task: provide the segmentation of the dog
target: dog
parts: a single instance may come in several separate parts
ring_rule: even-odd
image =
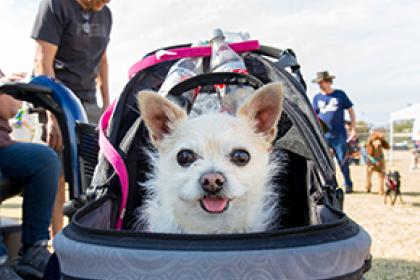
[[[189,117],[183,109],[169,100],[153,92],[143,91],[138,94],[138,103],[142,118],[149,132],[149,137],[157,152],[153,157],[153,171],[146,183],[147,197],[144,205],[138,208],[138,224],[152,232],[194,234],[212,234],[257,232],[267,230],[274,218],[274,210],[279,203],[272,190],[271,177],[276,164],[271,158],[272,143],[276,137],[278,123],[283,109],[283,88],[281,83],[271,83],[259,89],[240,105],[235,116],[224,112],[210,112],[193,118]]]
[[[379,179],[379,194],[382,195],[384,194],[385,166],[384,150],[390,149],[389,143],[385,140],[383,133],[375,131],[370,134],[366,145],[367,161],[367,173],[366,182],[367,180],[366,189],[367,192],[371,192],[372,184],[372,176],[373,172],[378,173]]]
[[[401,177],[399,172],[397,171],[389,171],[386,175],[385,185],[386,187],[384,199],[384,203],[387,204],[387,199],[389,196],[391,203],[392,207],[394,205],[397,199],[398,196],[400,199],[401,204],[403,204],[404,203],[402,199],[401,190],[400,192],[401,182]]]

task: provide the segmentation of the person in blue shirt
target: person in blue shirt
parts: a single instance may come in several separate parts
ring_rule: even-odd
[[[350,174],[348,157],[347,152],[347,141],[356,137],[356,129],[355,131],[356,119],[353,104],[347,96],[345,92],[341,90],[332,88],[332,83],[335,76],[329,74],[328,71],[317,72],[317,77],[312,81],[319,84],[321,92],[315,95],[313,99],[313,107],[319,118],[327,125],[328,130],[325,134],[325,138],[329,146],[333,150],[343,175],[346,193],[351,193],[353,189],[353,185]],[[351,122],[349,135],[347,135],[344,116],[347,109]]]

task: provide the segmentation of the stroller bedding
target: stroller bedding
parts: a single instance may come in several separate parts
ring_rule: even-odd
[[[370,266],[370,237],[366,231],[346,216],[342,210],[343,194],[337,187],[334,166],[323,138],[321,129],[305,93],[305,87],[297,63],[292,65],[277,64],[282,55],[292,55],[274,48],[260,46],[255,50],[242,53],[249,74],[265,84],[275,81],[283,82],[286,100],[283,114],[278,126],[278,133],[273,149],[277,159],[281,163],[275,175],[275,190],[282,202],[276,221],[275,230],[268,232],[211,235],[195,234],[165,234],[134,230],[135,212],[145,201],[145,190],[141,186],[147,179],[151,168],[146,151],[150,146],[149,135],[137,108],[135,96],[139,91],[147,89],[158,90],[174,60],[164,61],[130,73],[131,78],[115,105],[106,136],[126,165],[128,193],[120,231],[116,229],[122,198],[119,178],[104,155],[100,153],[91,186],[87,191],[89,202],[73,216],[71,223],[54,238],[54,248],[59,261],[63,279],[275,279],[361,279]],[[287,72],[286,65],[293,70]],[[207,76],[198,77],[205,80]]]

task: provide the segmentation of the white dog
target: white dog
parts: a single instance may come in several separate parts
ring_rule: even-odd
[[[149,131],[153,145],[157,148],[158,154],[155,158],[153,174],[147,184],[148,196],[144,206],[138,209],[139,220],[151,232],[204,234],[256,232],[265,230],[272,221],[276,204],[271,188],[271,176],[275,164],[270,159],[270,153],[277,131],[277,124],[281,115],[283,102],[283,90],[281,83],[272,83],[258,90],[240,106],[236,116],[215,112],[206,114],[190,119],[182,108],[153,92],[141,92],[138,96],[138,102],[143,119]]]

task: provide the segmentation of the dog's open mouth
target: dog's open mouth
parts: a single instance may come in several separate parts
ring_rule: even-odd
[[[202,209],[209,213],[214,214],[218,214],[222,213],[228,209],[230,200],[228,198],[224,197],[213,197],[207,196],[201,199],[200,200],[200,205]]]

